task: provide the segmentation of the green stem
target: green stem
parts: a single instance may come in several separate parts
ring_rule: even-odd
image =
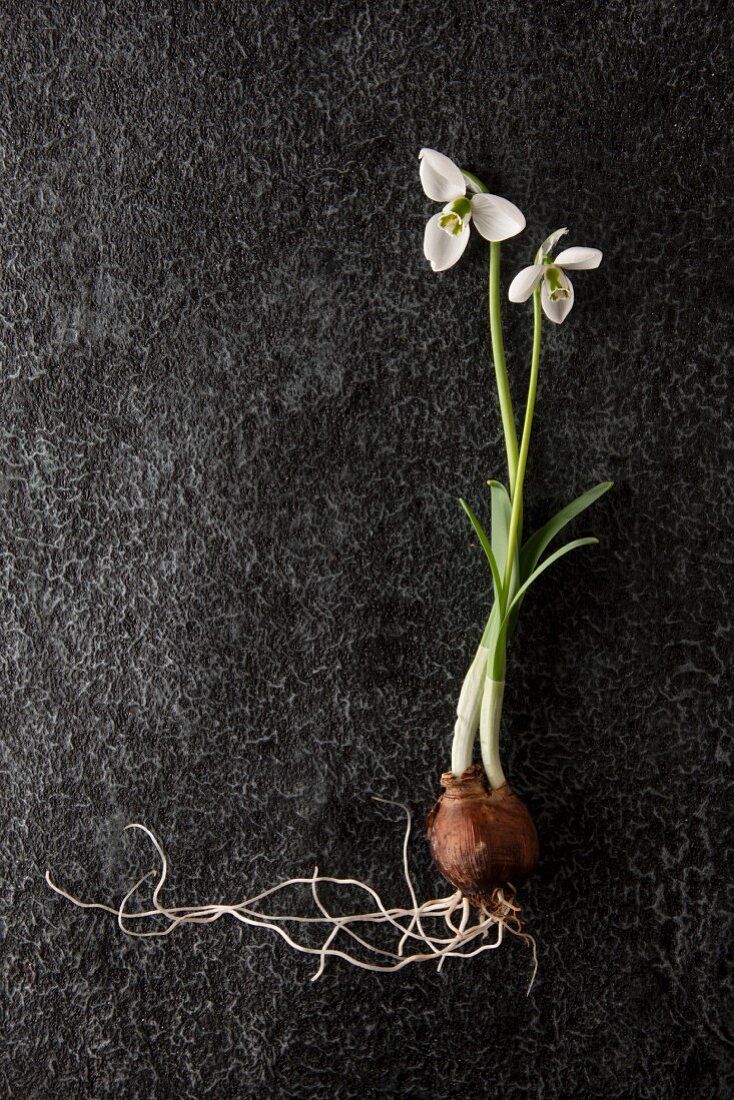
[[[461,169],[463,176],[469,181],[470,181],[477,191],[483,193],[489,193],[488,187],[475,175],[465,169]]]
[[[488,289],[489,320],[497,389],[504,432],[507,456],[510,496],[514,503],[518,463],[518,448],[515,424],[505,358],[501,319],[500,296],[500,262],[501,244],[493,241],[490,246],[489,282]]]
[[[496,640],[488,667],[488,674],[494,680],[504,682],[506,665],[506,645],[507,631],[500,628],[500,635]]]
[[[506,781],[501,764],[499,752],[499,737],[505,684],[503,680],[498,681],[488,675],[485,680],[484,691],[482,700],[480,726],[480,743],[483,766],[492,789],[497,789],[505,785]]]
[[[513,562],[518,539],[519,526],[522,509],[523,488],[532,427],[537,388],[540,354],[542,319],[540,292],[539,287],[533,293],[534,317],[534,332],[530,378],[521,445],[517,468],[517,476],[512,501],[512,508],[508,540],[504,582],[505,590],[509,590]]]

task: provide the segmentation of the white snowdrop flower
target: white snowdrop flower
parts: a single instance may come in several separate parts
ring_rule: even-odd
[[[518,208],[506,199],[478,190],[478,181],[462,172],[453,160],[434,150],[425,148],[419,153],[421,182],[425,193],[430,199],[445,204],[442,211],[430,218],[426,226],[424,240],[424,252],[434,271],[443,271],[454,265],[465,251],[470,235],[469,225],[472,219],[478,232],[488,241],[502,241],[520,233],[525,226],[525,218]]]
[[[539,248],[533,264],[521,270],[512,281],[508,294],[511,301],[517,303],[526,301],[541,282],[541,303],[546,316],[554,323],[560,324],[569,314],[574,302],[574,289],[571,281],[566,274],[566,270],[587,270],[597,268],[602,260],[602,253],[599,249],[579,246],[565,249],[552,261],[550,253],[562,236],[568,233],[568,228],[562,228],[553,232]]]

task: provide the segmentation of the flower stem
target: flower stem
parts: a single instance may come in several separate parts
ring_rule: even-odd
[[[510,497],[513,497],[518,457],[518,448],[515,423],[505,359],[500,306],[500,264],[501,246],[500,242],[490,242],[490,255],[488,297],[489,319],[495,374],[507,454]],[[463,168],[462,173],[467,181],[480,193],[489,193],[489,188],[477,176]]]
[[[506,784],[506,779],[501,765],[499,751],[499,739],[502,709],[505,684],[503,680],[496,680],[488,674],[486,678],[482,700],[480,726],[480,741],[483,765],[491,787],[496,789]]]
[[[512,508],[508,540],[504,582],[505,590],[509,592],[509,586],[522,513],[522,501],[524,481],[527,462],[536,397],[540,355],[542,320],[540,289],[536,289],[533,294],[534,316],[534,333],[530,376],[521,445],[517,466],[517,473],[514,491],[512,495]]]
[[[490,330],[497,388],[506,446],[510,492],[510,497],[514,502],[518,462],[518,448],[515,424],[505,358],[500,305],[500,262],[501,244],[493,241],[490,245],[490,254],[488,296]]]

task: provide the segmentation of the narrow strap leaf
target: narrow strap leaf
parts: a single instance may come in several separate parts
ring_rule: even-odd
[[[495,596],[504,614],[504,594],[501,575],[489,539],[472,509],[464,499],[460,499],[460,503],[467,514],[478,537],[483,549],[491,570],[495,589]]]
[[[499,482],[491,480],[487,482],[490,489],[491,497],[491,544],[500,574],[503,578],[506,566],[507,548],[511,515],[511,502],[505,486]]]
[[[598,544],[599,540],[593,537],[586,537],[568,543],[552,554],[542,563],[520,587],[508,607],[503,623],[504,628],[514,607],[518,604],[531,584],[551,565],[560,558],[571,551],[582,546]]]
[[[523,580],[529,579],[533,574],[544,551],[553,538],[573,519],[586,509],[613,486],[613,482],[607,481],[599,484],[583,494],[563,508],[527,540],[521,551],[520,558],[520,573]]]

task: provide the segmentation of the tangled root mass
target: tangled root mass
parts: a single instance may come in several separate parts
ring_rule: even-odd
[[[163,847],[150,829],[137,822],[125,827],[142,831],[152,843],[160,860],[160,870],[149,872],[131,887],[117,907],[98,902],[82,901],[55,883],[47,871],[45,880],[55,892],[81,908],[100,909],[115,916],[123,934],[142,938],[166,936],[185,924],[209,924],[227,915],[246,925],[274,932],[296,951],[319,958],[313,981],[323,975],[327,959],[333,956],[367,971],[394,972],[414,963],[435,962],[440,971],[447,958],[470,958],[500,946],[506,931],[520,938],[532,948],[533,970],[528,993],[537,972],[535,941],[524,931],[513,887],[498,887],[490,900],[474,910],[469,899],[458,890],[450,895],[418,903],[407,859],[412,817],[406,805],[389,802],[404,809],[407,818],[403,844],[403,872],[411,900],[410,907],[387,907],[376,890],[359,880],[320,875],[317,866],[311,876],[291,878],[235,904],[175,905],[162,904],[161,895],[168,874],[168,862]],[[263,902],[290,888],[308,887],[317,915],[264,911]],[[366,894],[372,904],[366,911],[333,913],[324,900],[322,886]],[[149,908],[130,909],[130,904],[145,883],[156,880]],[[390,934],[390,946],[377,944],[364,937],[378,926]],[[303,942],[306,926],[324,931],[325,937],[319,946]],[[348,940],[352,953],[336,945],[338,939]]]

